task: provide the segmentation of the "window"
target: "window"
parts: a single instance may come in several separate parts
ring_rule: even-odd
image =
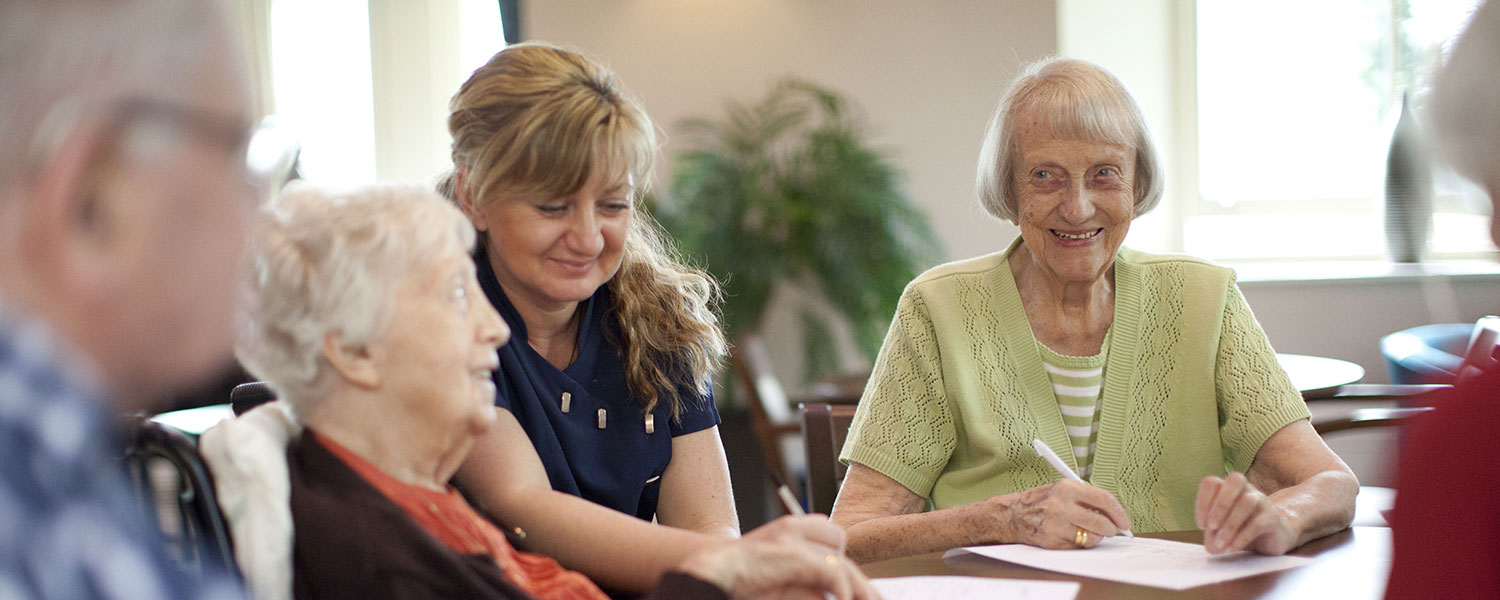
[[[270,26],[273,99],[277,126],[293,133],[300,143],[299,170],[306,179],[331,183],[350,184],[375,181],[373,94],[371,87],[370,33],[368,8],[366,0],[273,1]]]
[[[354,185],[386,180],[429,181],[448,166],[447,101],[471,72],[504,46],[499,6],[495,0],[372,3],[365,0],[262,0],[270,3],[268,31],[260,34],[270,41],[270,75],[272,112],[279,126],[301,142],[300,172],[308,180],[337,185]]]
[[[1166,164],[1166,196],[1161,207],[1133,224],[1128,244],[1145,250],[1178,251],[1220,260],[1247,261],[1314,258],[1379,260],[1385,255],[1382,204],[1384,159],[1389,146],[1390,117],[1404,89],[1420,116],[1429,78],[1477,2],[1473,0],[1265,0],[1253,3],[1164,0],[1058,0],[1060,53],[1098,62],[1118,75],[1140,100]],[[1429,258],[1492,257],[1496,254],[1486,235],[1488,204],[1479,191],[1443,168],[1435,168],[1434,213]]]
[[[1183,246],[1187,252],[1221,258],[1374,257],[1383,254],[1382,191],[1384,162],[1393,125],[1404,95],[1418,114],[1446,48],[1474,8],[1475,0],[1265,0],[1255,3],[1198,2],[1196,20],[1197,196],[1189,195],[1184,206]],[[1434,169],[1434,234],[1431,238],[1432,254],[1461,254],[1487,251],[1485,215],[1475,213],[1474,190],[1446,169]]]

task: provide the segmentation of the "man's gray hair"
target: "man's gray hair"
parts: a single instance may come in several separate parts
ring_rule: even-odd
[[[0,191],[29,182],[40,165],[84,115],[99,115],[116,103],[135,96],[148,95],[159,98],[190,94],[201,64],[219,55],[211,50],[235,42],[236,29],[227,27],[223,6],[210,0],[0,0],[0,141]]]
[[[305,414],[325,393],[333,375],[322,349],[326,333],[338,332],[344,344],[357,347],[372,342],[385,333],[394,305],[394,295],[405,277],[428,267],[454,243],[466,250],[472,248],[476,235],[470,222],[452,203],[426,187],[397,185],[371,186],[340,192],[295,182],[259,213],[242,282],[242,312],[239,318],[235,355],[249,372],[264,381],[299,414]]]
[[[1018,121],[1024,118],[1039,121],[1043,129],[1061,137],[1116,144],[1134,149],[1136,153],[1134,184],[1136,216],[1146,213],[1160,201],[1164,185],[1160,158],[1153,143],[1142,111],[1125,86],[1113,75],[1101,67],[1082,60],[1052,57],[1028,65],[1002,97],[986,130],[977,169],[976,193],[979,203],[991,215],[1004,221],[1014,221],[1018,215],[1017,196],[1012,173],[1017,151]]]

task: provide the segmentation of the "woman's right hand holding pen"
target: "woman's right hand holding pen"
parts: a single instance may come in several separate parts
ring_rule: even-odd
[[[1048,498],[1054,494],[1052,487],[1068,483],[1067,489],[1078,488],[1076,504],[1107,518],[1110,523],[1104,524],[1098,519],[1084,517],[1071,519],[1063,517],[1053,520],[1072,524],[1071,547],[1093,547],[1103,539],[1119,533],[1132,538],[1128,516],[1118,501],[1110,493],[1084,482],[1043,440],[1035,439],[1032,443],[1033,451],[1064,478],[1062,482],[1029,490],[1025,493],[1047,490],[1039,493]],[[1063,500],[1057,511],[1071,511],[1067,500]],[[1037,524],[1038,529],[1044,524],[1047,516],[1044,509]],[[1033,545],[1052,548],[1053,546],[1038,543]],[[1059,496],[1066,496],[1070,492],[1062,490]],[[1039,536],[1051,540],[1052,535]]]
[[[1104,538],[1118,535],[1130,528],[1130,517],[1111,493],[1098,487],[1068,479],[1022,491],[985,500],[996,508],[991,513],[1003,520],[998,526],[1002,533],[999,538],[1010,543],[1021,543],[1051,549],[1091,548],[1098,545]]]

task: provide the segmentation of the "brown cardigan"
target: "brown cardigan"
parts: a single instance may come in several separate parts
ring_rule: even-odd
[[[462,555],[440,543],[311,436],[301,436],[290,444],[287,457],[291,486],[291,503],[294,526],[293,577],[294,596],[299,600],[356,600],[458,598],[523,600],[531,597],[506,579],[492,555]],[[723,599],[729,598],[714,585],[674,571],[667,574],[649,597]]]

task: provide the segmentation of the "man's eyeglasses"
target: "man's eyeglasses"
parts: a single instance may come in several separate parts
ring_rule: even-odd
[[[122,142],[130,152],[158,152],[169,138],[186,136],[224,152],[227,159],[244,171],[247,182],[260,190],[274,193],[289,172],[296,158],[298,146],[293,138],[269,117],[254,125],[240,119],[197,108],[160,100],[134,98],[119,104],[116,120],[122,127]]]

